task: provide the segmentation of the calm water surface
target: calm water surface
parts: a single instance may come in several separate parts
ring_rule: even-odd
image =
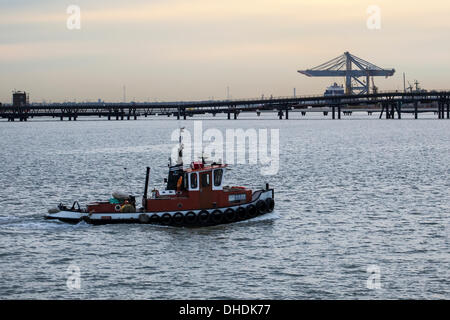
[[[227,180],[230,185],[245,185],[257,188],[268,182],[276,189],[276,211],[268,216],[232,225],[193,230],[141,225],[92,226],[82,223],[74,226],[42,220],[47,209],[62,201],[67,203],[78,199],[81,203],[108,198],[113,190],[128,188],[142,195],[146,165],[152,167],[150,187],[159,187],[167,171],[167,161],[172,147],[171,132],[180,125],[176,120],[102,121],[59,122],[33,120],[27,123],[0,123],[0,299],[205,299],[343,299],[450,298],[449,216],[450,212],[450,120],[375,120],[359,119],[331,121],[313,117],[301,120],[277,121],[265,115],[263,120],[244,119],[229,121],[220,119],[203,121],[204,128],[280,129],[280,170],[278,176],[262,177],[258,166],[238,165],[228,172]],[[81,289],[71,291],[66,287],[67,267],[77,265],[81,272]],[[367,289],[367,268],[374,265],[380,268],[381,290]],[[180,122],[192,130],[193,121]]]

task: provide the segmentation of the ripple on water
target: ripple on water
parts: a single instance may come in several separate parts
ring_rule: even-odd
[[[204,121],[203,128],[267,128],[280,129],[280,172],[274,176],[260,176],[260,166],[235,165],[226,178],[232,184],[260,188],[266,181],[275,188],[276,208],[274,213],[230,225],[200,229],[177,228],[143,225],[91,226],[84,223],[72,225],[42,219],[47,210],[61,201],[69,205],[76,199],[82,203],[109,198],[113,190],[125,188],[138,194],[142,193],[146,166],[152,166],[151,187],[160,185],[167,174],[166,159],[170,156],[172,131],[178,128],[178,122],[165,120],[128,122],[88,121],[73,123],[48,122],[8,123],[1,127],[0,148],[9,152],[0,154],[0,200],[0,298],[115,299],[221,299],[341,299],[450,298],[448,278],[448,229],[449,221],[450,123],[424,120],[395,122],[358,120],[346,121],[309,121],[247,120],[232,122],[224,120]],[[70,292],[66,289],[67,269],[71,265],[79,266],[83,285],[80,291]],[[380,266],[383,290],[367,290],[367,266]],[[192,129],[193,121],[185,121],[186,128]]]

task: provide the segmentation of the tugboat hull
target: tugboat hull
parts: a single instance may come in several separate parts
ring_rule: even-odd
[[[212,226],[232,223],[247,220],[272,212],[275,204],[274,199],[274,193],[273,189],[257,191],[253,193],[252,201],[244,204],[219,208],[214,208],[206,210],[173,211],[171,212],[147,212],[125,213],[93,213],[62,211],[50,214],[45,218],[50,219],[56,219],[64,222],[75,223],[82,221],[95,225],[118,224],[149,224],[180,227],[199,227]]]

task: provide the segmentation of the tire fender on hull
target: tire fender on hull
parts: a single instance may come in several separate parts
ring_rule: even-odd
[[[175,225],[182,225],[184,221],[184,216],[181,212],[177,212],[173,217],[172,220]]]
[[[262,200],[258,200],[260,201],[257,201],[256,206],[259,216],[260,215],[264,214],[268,212],[268,207],[266,201]]]
[[[163,225],[170,225],[172,222],[172,216],[168,213],[166,213],[162,215],[160,220]]]
[[[198,215],[198,217],[197,218],[200,224],[204,225],[208,223],[210,219],[210,215],[208,211],[204,210],[202,210]]]
[[[267,206],[268,210],[268,212],[273,212],[275,206],[275,202],[274,199],[270,198],[267,198],[266,201]]]
[[[214,210],[211,214],[211,218],[214,223],[222,223],[223,221],[223,217],[224,219],[222,212],[219,210]]]
[[[237,219],[240,220],[245,220],[247,217],[247,212],[245,208],[241,207],[239,207],[236,211]]]
[[[193,225],[197,222],[198,218],[196,214],[193,212],[191,211],[187,213],[184,218],[184,222],[188,225]]]
[[[249,218],[253,218],[257,216],[258,215],[258,211],[255,205],[251,204],[252,205],[247,206],[246,210],[247,214],[248,219]]]
[[[150,218],[147,214],[143,213],[144,214],[140,214],[139,217],[139,222],[143,224],[148,224],[150,222]]]
[[[153,214],[150,218],[150,222],[153,224],[159,224],[161,219],[157,214]]]
[[[225,218],[226,222],[230,223],[231,222],[235,221],[236,219],[236,214],[235,210],[234,210],[230,208],[225,211]]]

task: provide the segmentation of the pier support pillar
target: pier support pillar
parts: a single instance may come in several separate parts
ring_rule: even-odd
[[[332,109],[332,119],[335,120],[336,118],[335,111],[336,113],[335,107],[333,104]]]
[[[415,119],[418,119],[418,104],[416,101],[414,104],[414,113]]]
[[[237,112],[234,112],[234,120],[237,120],[238,114]]]
[[[63,116],[60,116],[60,121],[63,121]]]
[[[341,117],[341,105],[338,105],[338,118],[340,121]]]
[[[447,103],[447,119],[450,119],[450,103]]]
[[[229,111],[227,114],[227,119],[230,120],[231,119],[231,115]]]
[[[400,102],[397,103],[397,109],[398,117],[399,121],[402,117],[401,111],[402,107],[402,103]]]
[[[285,110],[286,114],[285,119],[288,120],[289,120],[289,109],[286,109],[286,112]]]

